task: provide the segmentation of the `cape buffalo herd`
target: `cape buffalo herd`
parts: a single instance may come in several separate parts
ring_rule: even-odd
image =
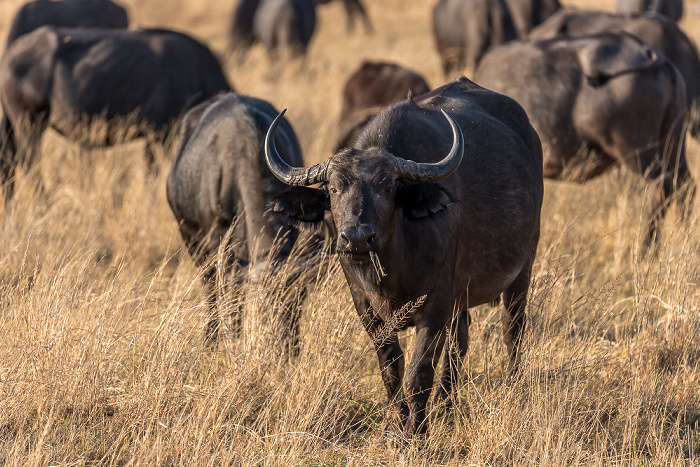
[[[522,108],[515,101],[462,78],[421,96],[390,107],[371,121],[354,148],[341,151],[323,163],[306,168],[290,166],[280,156],[275,146],[275,135],[282,113],[273,123],[266,139],[265,149],[268,164],[274,175],[292,187],[290,193],[273,204],[272,215],[289,223],[323,223],[323,211],[329,211],[336,235],[334,242],[359,317],[375,346],[388,399],[397,405],[405,434],[423,433],[426,429],[426,409],[436,368],[446,340],[438,397],[449,397],[468,345],[469,308],[492,301],[501,294],[508,316],[504,321],[504,335],[513,371],[517,368],[532,266],[540,233],[540,212],[543,194],[541,143]],[[409,368],[404,372],[404,356],[395,332],[415,326],[416,340]],[[308,187],[322,182],[320,189]],[[405,396],[401,389],[405,378]],[[399,309],[408,310],[402,317]]]
[[[273,95],[251,97],[234,92],[216,56],[206,45],[183,33],[164,29],[128,29],[127,10],[109,0],[35,0],[21,7],[14,18],[0,63],[0,177],[7,204],[17,202],[12,189],[18,168],[32,164],[43,132],[49,127],[71,140],[86,143],[86,123],[105,122],[107,130],[87,142],[103,146],[142,136],[161,144],[170,129],[177,128],[177,144],[166,182],[167,199],[187,251],[202,273],[207,310],[203,342],[211,349],[220,340],[223,315],[239,317],[246,299],[243,293],[231,303],[217,299],[220,284],[241,285],[290,265],[307,274],[319,263],[318,251],[336,252],[357,314],[373,344],[391,411],[396,411],[402,432],[409,436],[426,434],[429,402],[437,368],[441,368],[434,399],[449,406],[459,401],[458,384],[467,351],[471,308],[501,300],[505,311],[502,322],[510,375],[520,370],[532,272],[539,241],[545,178],[587,181],[614,167],[625,167],[654,187],[654,198],[643,236],[645,248],[660,240],[661,223],[673,197],[694,196],[695,189],[686,158],[686,132],[700,139],[700,59],[695,45],[676,23],[683,14],[683,0],[617,0],[618,14],[565,8],[556,0],[434,0],[422,11],[425,30],[431,29],[437,50],[436,63],[415,67],[427,76],[461,75],[431,91],[422,74],[373,55],[380,40],[399,40],[377,17],[373,27],[361,0],[343,0],[349,30],[359,17],[370,34],[346,36],[344,28],[317,53],[333,50],[317,60],[299,60],[303,78],[315,87],[299,110],[299,141],[289,121],[268,102],[282,99]],[[237,70],[272,86],[292,75],[270,76],[243,68],[243,57],[255,43],[263,45],[272,59],[279,55],[304,55],[319,24],[334,8],[315,8],[332,0],[235,0],[229,31],[220,31],[223,47],[238,56]],[[278,284],[288,298],[262,300],[281,321],[292,356],[299,347],[299,305],[306,293],[304,280],[293,274]],[[333,145],[311,128],[312,105],[327,105],[323,91],[343,92],[339,119],[340,135],[333,156],[304,162],[300,139],[315,158]],[[346,82],[330,78],[325,69],[349,71],[333,61],[359,43],[364,55]],[[416,329],[411,361],[406,363],[398,332]],[[414,51],[425,43],[402,44],[402,56],[413,68],[420,58]],[[320,118],[335,121],[337,112],[329,105]]]
[[[0,97],[2,101],[3,117],[0,127],[0,141],[5,141],[0,170],[3,181],[10,179],[17,165],[27,165],[32,162],[33,150],[43,130],[48,126],[69,137],[78,137],[74,130],[83,119],[96,119],[134,118],[141,128],[127,136],[138,137],[147,133],[162,136],[187,109],[220,92],[231,89],[216,59],[207,47],[184,34],[162,29],[149,29],[132,31],[97,29],[64,29],[45,26],[19,38],[9,47],[0,61]],[[110,144],[117,142],[109,131],[104,140],[96,144]]]

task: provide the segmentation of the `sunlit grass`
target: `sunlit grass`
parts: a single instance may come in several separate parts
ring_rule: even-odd
[[[647,256],[639,249],[652,189],[630,173],[617,169],[585,185],[546,182],[541,241],[534,270],[521,374],[508,379],[499,310],[485,305],[472,311],[470,349],[456,407],[447,413],[442,406],[430,406],[430,436],[425,440],[380,447],[386,398],[372,344],[359,322],[337,261],[331,256],[298,285],[310,288],[301,310],[299,355],[289,356],[276,314],[285,268],[259,282],[231,288],[231,277],[220,280],[223,309],[245,296],[242,333],[227,329],[217,350],[206,350],[201,339],[207,312],[199,271],[185,252],[164,192],[172,145],[156,155],[156,170],[149,170],[144,158],[145,142],[137,141],[104,150],[86,150],[49,131],[42,140],[40,162],[18,175],[15,197],[0,211],[0,465],[205,465],[334,466],[473,465],[689,465],[697,463],[700,421],[700,243],[697,208],[684,221],[675,207],[668,215],[657,252]],[[443,83],[430,32],[428,4],[417,0],[386,0],[367,2],[377,33],[347,35],[341,4],[320,8],[320,29],[306,60],[272,67],[262,49],[254,49],[243,65],[225,65],[235,89],[287,109],[310,164],[328,158],[335,141],[342,86],[347,75],[365,58],[391,59],[422,72],[433,87]],[[162,24],[191,32],[221,53],[225,49],[229,2],[127,1],[132,18],[140,25]],[[0,32],[5,31],[19,0],[0,2]],[[691,141],[687,150],[694,174],[699,174],[700,145]],[[682,25],[698,41],[698,16],[688,16]],[[410,330],[401,338],[409,347],[413,338]],[[608,3],[577,4],[613,9]]]

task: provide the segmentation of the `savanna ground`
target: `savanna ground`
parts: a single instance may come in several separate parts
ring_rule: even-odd
[[[486,306],[473,310],[470,350],[456,408],[431,407],[429,439],[378,448],[384,417],[385,395],[372,345],[359,323],[335,259],[323,262],[302,310],[300,353],[288,360],[279,348],[270,293],[278,277],[250,292],[241,337],[227,336],[216,352],[202,349],[205,312],[198,270],[185,253],[164,193],[172,146],[158,155],[158,173],[146,171],[142,141],[105,150],[85,150],[50,132],[43,138],[41,163],[18,177],[15,198],[1,209],[0,224],[0,465],[267,465],[271,466],[442,465],[692,465],[700,462],[700,238],[697,206],[684,221],[674,209],[665,223],[657,254],[644,256],[639,247],[651,194],[648,186],[621,169],[585,185],[546,182],[541,241],[534,271],[521,374],[512,380],[505,378],[506,358],[500,330],[500,309]],[[320,8],[320,27],[306,60],[283,68],[271,66],[262,50],[254,49],[244,66],[227,65],[227,73],[238,92],[259,96],[288,111],[310,164],[328,158],[334,142],[343,79],[365,58],[390,59],[421,71],[433,87],[443,83],[429,28],[429,3],[421,0],[367,0],[376,34],[347,34],[341,4]],[[165,25],[190,32],[223,53],[232,1],[125,0],[135,25]],[[682,25],[695,41],[700,40],[700,2],[693,2]],[[1,0],[0,35],[4,37],[19,0]],[[691,141],[687,150],[695,174],[700,174],[700,145]],[[235,291],[223,287],[224,304],[236,299]],[[578,5],[610,9],[612,4],[587,4]]]

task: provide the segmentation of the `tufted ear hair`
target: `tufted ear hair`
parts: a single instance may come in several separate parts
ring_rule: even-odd
[[[327,191],[323,188],[319,189],[305,187],[293,186],[288,188],[274,198],[268,205],[265,215],[267,219],[276,220],[286,225],[317,230],[324,228],[324,223],[325,211],[330,209],[329,199]]]
[[[402,181],[397,188],[396,201],[396,205],[403,208],[404,215],[407,219],[416,220],[427,218],[444,210],[451,204],[459,202],[438,183],[418,183]]]

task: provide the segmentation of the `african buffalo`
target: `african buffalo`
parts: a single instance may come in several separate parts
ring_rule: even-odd
[[[440,56],[444,75],[448,76],[462,71],[466,65],[470,70],[474,70],[480,60],[489,48],[506,42],[516,38],[516,31],[505,0],[439,0],[432,9],[433,32],[438,52]]]
[[[420,95],[431,90],[424,78],[417,72],[393,63],[383,62],[364,61],[356,71],[350,75],[345,85],[343,93],[343,103],[340,116],[340,125],[344,128],[338,141],[336,152],[341,149],[352,145],[361,132],[370,117],[376,115],[382,109],[388,105],[406,98],[409,92],[413,95]]]
[[[480,87],[463,77],[426,94],[391,106],[373,119],[353,148],[343,150],[325,162],[306,168],[289,167],[279,156],[273,140],[281,114],[270,128],[266,142],[266,157],[273,174],[294,188],[272,206],[270,215],[295,223],[323,222],[323,210],[329,210],[336,233],[335,245],[357,311],[376,348],[383,380],[390,403],[397,403],[405,434],[425,432],[426,407],[433,384],[434,372],[446,341],[438,398],[450,396],[461,361],[467,352],[469,308],[491,301],[501,294],[507,313],[503,327],[512,369],[517,370],[532,266],[538,242],[543,191],[541,144],[523,109],[512,99]],[[395,332],[410,327],[416,327],[415,352],[406,372],[405,397],[401,394],[405,359]],[[322,182],[318,190],[307,186]]]
[[[205,332],[205,340],[209,346],[216,341],[220,324],[216,307],[215,279],[216,275],[216,262],[212,261],[224,240],[227,255],[226,266],[244,272],[250,263],[265,259],[282,259],[287,257],[297,237],[297,230],[282,224],[277,219],[265,220],[263,215],[266,204],[287,187],[271,174],[264,160],[263,139],[266,131],[278,112],[267,102],[250,97],[228,93],[216,96],[190,110],[181,121],[177,150],[167,180],[167,197],[188,250],[199,266],[206,267],[204,277],[211,313]],[[302,164],[302,152],[291,125],[285,120],[276,136],[276,142],[286,162],[297,165]],[[290,323],[294,328],[294,314],[287,310]],[[280,245],[273,249],[276,239],[280,239]],[[234,225],[233,232],[227,232]],[[275,255],[270,258],[272,249]]]
[[[570,179],[583,182],[601,174],[614,165],[623,165],[658,186],[645,240],[646,246],[653,240],[667,205],[667,200],[679,184],[690,180],[685,154],[684,119],[686,108],[685,85],[682,77],[673,64],[656,50],[627,33],[604,33],[599,35],[514,42],[494,49],[485,56],[477,70],[475,80],[481,84],[515,99],[524,107],[544,146],[544,177],[558,179]]]
[[[305,55],[316,25],[316,14],[313,0],[241,0],[235,9],[230,32],[230,49],[236,54],[238,59],[242,60],[252,45],[259,42],[264,45],[271,57],[275,57],[280,50],[293,56]]]
[[[342,0],[347,16],[347,27],[348,31],[354,30],[355,24],[355,16],[359,16],[363,21],[366,32],[372,32],[373,28],[372,24],[367,14],[365,9],[360,0]],[[314,0],[315,5],[319,5],[331,3],[334,0]]]
[[[617,12],[624,14],[647,12],[657,13],[677,22],[681,20],[684,12],[683,0],[617,0],[616,7]]]
[[[533,28],[541,23],[562,8],[559,0],[504,0],[507,6],[512,18],[518,38],[525,38]]]
[[[23,5],[14,16],[6,44],[6,48],[19,37],[45,25],[70,28],[103,28],[124,29],[128,28],[128,19],[126,10],[119,5],[109,0],[62,0],[58,1],[40,0],[35,0]]]
[[[658,50],[674,64],[684,78],[686,86],[688,108],[691,113],[690,120],[690,129],[693,136],[700,137],[700,60],[697,50],[692,42],[676,23],[660,15],[649,13],[625,15],[613,14],[604,12],[569,9],[562,9],[532,31],[529,37],[535,39],[553,38],[559,35],[571,37],[602,33],[609,31],[624,31],[635,36]]]
[[[160,29],[136,30],[61,29],[44,26],[18,39],[10,47],[0,61],[0,95],[4,112],[0,130],[0,140],[5,142],[0,173],[6,182],[18,164],[28,165],[32,162],[33,150],[45,128],[50,126],[67,137],[77,139],[81,136],[74,131],[83,127],[79,123],[94,119],[116,120],[115,131],[109,131],[103,140],[92,143],[104,145],[118,142],[116,132],[122,131],[126,117],[140,122],[139,129],[124,137],[151,136],[162,137],[173,122],[189,108],[220,92],[231,89],[216,59],[207,47],[184,34]]]

